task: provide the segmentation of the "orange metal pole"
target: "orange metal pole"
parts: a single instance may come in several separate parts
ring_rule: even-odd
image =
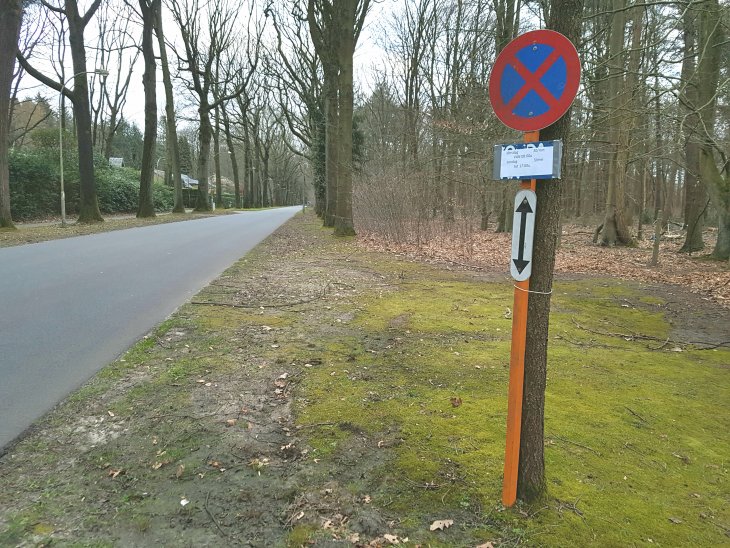
[[[510,367],[506,442],[503,485],[502,501],[505,506],[510,507],[516,502],[520,445],[522,405],[524,380],[524,366],[529,284],[529,280],[515,282]],[[524,132],[524,143],[539,141],[539,131]],[[521,189],[536,190],[536,179],[521,182]]]

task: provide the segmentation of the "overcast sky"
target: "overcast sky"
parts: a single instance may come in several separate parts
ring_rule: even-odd
[[[354,59],[356,84],[362,91],[366,91],[372,87],[375,73],[381,71],[385,56],[376,39],[377,29],[386,15],[400,0],[382,0],[373,4],[358,44]],[[144,123],[144,89],[142,83],[143,62],[140,54],[135,67],[123,113],[126,119],[135,122],[142,130]],[[56,108],[58,104],[58,93],[40,84],[32,78],[26,75],[23,79],[19,95],[20,99],[34,96],[39,92]],[[114,66],[96,67],[93,50],[99,31],[95,19],[90,24],[85,34],[87,46],[87,69],[92,70],[99,68],[108,68],[113,74]],[[165,101],[161,70],[158,65],[157,76],[157,102],[159,115],[164,113]],[[165,12],[163,24],[167,40],[171,40],[176,26],[169,13]],[[51,62],[35,56],[32,61],[42,69],[46,69],[48,74],[53,74]],[[66,74],[70,76],[70,52],[68,52]],[[178,83],[176,87],[178,96],[183,92]],[[174,55],[169,51],[171,65],[174,61]],[[176,97],[179,106],[183,97]]]

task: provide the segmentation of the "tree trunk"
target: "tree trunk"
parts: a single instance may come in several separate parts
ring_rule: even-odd
[[[214,116],[215,124],[213,137],[214,157],[214,165],[216,181],[216,202],[218,206],[222,206],[222,182],[220,158],[220,117],[219,108],[216,106]]]
[[[337,208],[335,218],[335,236],[348,236],[355,235],[352,212],[352,193],[353,151],[352,147],[353,115],[353,56],[355,47],[352,26],[355,20],[355,12],[357,0],[346,0],[338,7],[345,12],[339,43],[339,67],[340,71],[338,85],[339,90],[338,129],[339,135],[337,197]]]
[[[723,156],[721,162],[723,174],[716,164],[714,156],[715,144],[715,127],[717,115],[717,100],[720,77],[721,51],[726,43],[721,10],[718,0],[705,0],[701,5],[699,36],[701,56],[698,65],[698,81],[703,83],[698,88],[697,106],[701,122],[699,128],[701,132],[700,163],[700,172],[703,182],[708,188],[718,215],[718,237],[712,256],[721,260],[728,260],[730,256],[730,167]]]
[[[250,136],[250,132],[248,122],[245,118],[245,113],[243,113],[244,120],[243,124],[244,138],[244,185],[243,208],[251,208],[254,206],[253,199],[253,171],[251,155]]]
[[[156,17],[155,10],[160,7],[156,1],[138,0],[143,19],[142,52],[144,63],[143,81],[145,101],[145,126],[141,166],[140,183],[137,218],[146,218],[155,217],[155,212],[152,191],[152,185],[154,177],[154,168],[157,132],[156,74],[156,63],[155,59],[153,30]]]
[[[197,201],[195,211],[202,212],[210,211],[209,190],[209,169],[211,145],[213,130],[210,120],[210,115],[207,109],[201,107],[199,110],[200,123],[199,134],[200,148],[198,162],[197,166],[198,170],[198,188]]]
[[[626,172],[629,152],[628,142],[629,138],[628,132],[630,123],[627,111],[629,106],[630,78],[624,68],[624,32],[626,21],[626,0],[613,0],[613,9],[611,29],[609,59],[609,134],[613,149],[610,160],[605,214],[603,224],[602,245],[629,244],[631,240],[626,219],[625,200]]]
[[[179,147],[176,126],[176,119],[173,90],[164,37],[160,2],[158,0],[156,12],[156,35],[157,35],[166,101],[165,109],[166,115],[166,151],[168,159],[169,171],[174,187],[174,200],[173,213],[185,213],[184,201],[182,187]]]
[[[337,154],[339,150],[338,143],[338,128],[339,130],[337,86],[333,77],[330,82],[325,84],[326,92],[325,102],[326,106],[325,154],[326,162],[325,166],[326,180],[326,205],[324,223],[324,227],[334,227],[335,223],[335,216],[337,204],[337,188],[338,182],[337,178],[339,161]]]
[[[533,268],[530,280],[530,295],[528,305],[527,332],[525,354],[525,370],[521,430],[521,441],[518,478],[518,498],[529,502],[543,495],[546,489],[544,462],[544,416],[550,301],[552,286],[556,247],[560,231],[560,215],[562,184],[558,179],[537,183],[537,207],[533,248]],[[580,40],[583,9],[583,0],[552,0],[548,28],[560,32],[575,44]],[[541,132],[540,139],[545,140],[562,139],[564,143],[569,143],[570,117],[570,111],[558,121]]]
[[[224,108],[221,113],[222,114],[223,126],[227,146],[231,161],[234,184],[234,207],[239,210],[242,206],[241,197],[240,180],[237,157],[235,152],[232,135],[230,128],[230,122],[226,111]]]
[[[321,110],[320,115],[314,122],[314,126],[315,130],[313,140],[312,153],[313,157],[312,162],[313,180],[315,203],[315,211],[318,217],[324,219],[326,212],[326,155],[325,151],[326,145],[326,131],[325,124],[321,116]]]
[[[10,120],[10,103],[14,65],[23,13],[20,0],[0,0],[0,228],[15,228],[11,215],[9,185],[8,137]]]
[[[95,223],[103,221],[98,204],[93,157],[93,144],[91,132],[91,114],[90,110],[84,34],[85,22],[79,14],[76,1],[66,0],[66,9],[69,32],[69,42],[72,58],[72,64],[75,76],[74,80],[73,101],[74,119],[76,127],[80,186],[79,223]]]
[[[685,169],[684,186],[685,194],[684,221],[687,231],[686,239],[680,251],[690,253],[702,250],[704,246],[703,238],[704,220],[707,204],[706,189],[703,180],[699,177],[700,167],[699,138],[697,134],[699,127],[699,115],[696,109],[698,102],[698,77],[695,56],[697,52],[697,25],[694,10],[688,6],[683,15],[684,51],[684,57],[681,74],[681,79],[684,91],[682,103],[687,113],[685,121],[682,125],[685,141]]]

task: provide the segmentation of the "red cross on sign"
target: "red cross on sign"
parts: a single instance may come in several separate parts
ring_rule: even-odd
[[[580,79],[580,62],[574,45],[562,34],[549,30],[538,30],[522,34],[507,45],[497,57],[490,76],[489,87],[490,101],[497,116],[508,127],[521,131],[533,131],[542,129],[556,121],[566,113],[575,97]]]

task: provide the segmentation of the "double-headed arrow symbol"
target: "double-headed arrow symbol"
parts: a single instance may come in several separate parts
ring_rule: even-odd
[[[513,223],[512,254],[510,266],[511,276],[518,281],[523,281],[529,278],[531,274],[531,270],[536,204],[536,194],[530,190],[522,190],[516,193]]]

